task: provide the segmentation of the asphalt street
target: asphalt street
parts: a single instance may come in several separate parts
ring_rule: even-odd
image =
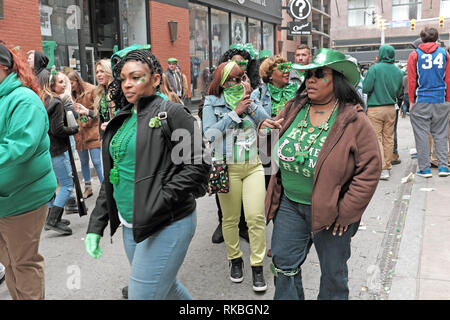
[[[416,161],[410,158],[410,149],[415,147],[409,117],[399,119],[398,134],[399,151],[401,164],[394,166],[389,181],[380,181],[376,192],[362,219],[361,226],[352,241],[352,255],[349,261],[349,277],[350,299],[355,300],[387,299],[391,278],[402,236],[402,212],[406,210],[410,199],[404,195],[410,193],[411,184],[402,184],[400,180],[411,172],[415,172]],[[85,251],[84,242],[89,216],[65,215],[71,222],[72,236],[62,236],[52,231],[42,231],[40,250],[45,259],[46,289],[46,300],[71,300],[122,299],[121,288],[127,285],[130,267],[123,248],[121,227],[111,239],[108,226],[100,243],[103,253],[101,258],[93,259]],[[241,284],[232,283],[229,279],[229,268],[224,244],[213,244],[210,239],[217,225],[217,211],[214,197],[206,196],[197,200],[197,229],[183,265],[179,271],[178,278],[184,285],[195,299],[210,300],[251,300],[272,299],[274,292],[273,277],[269,268],[271,259],[266,257],[264,271],[268,287],[267,291],[261,295],[252,291],[251,269],[249,261],[249,244],[241,238],[241,248],[244,254],[244,280]],[[317,299],[321,269],[313,246],[303,266],[302,271],[306,299]],[[98,179],[93,177],[94,196],[86,200],[89,212],[92,211],[99,188]],[[0,300],[10,300],[6,285],[2,284],[0,288]],[[270,249],[272,222],[267,227],[267,249]]]

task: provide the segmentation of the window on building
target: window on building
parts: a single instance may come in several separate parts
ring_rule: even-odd
[[[348,0],[348,26],[350,27],[357,26],[372,25],[373,15],[375,11],[375,7],[374,0]]]
[[[146,11],[146,0],[120,0],[121,14],[122,42],[123,47],[129,46],[133,44],[138,44],[143,45],[147,44],[147,31],[146,24],[147,26]]]
[[[440,15],[446,17],[450,17],[450,0],[441,0]]]
[[[233,14],[232,15],[231,24],[232,30],[232,44],[244,44],[247,42],[246,35],[247,34],[246,27],[246,21],[245,17]]]
[[[218,67],[218,62],[223,53],[227,51],[229,47],[229,14],[225,12],[215,9],[211,9],[211,14],[212,36],[212,61],[213,67]]]
[[[251,43],[256,50],[259,51],[262,49],[261,32],[261,21],[249,18],[248,20],[249,40],[248,42]]]
[[[189,3],[190,27],[190,60],[191,82],[191,93],[192,99],[196,100],[201,99],[202,93],[209,82],[210,75],[209,64],[209,54],[208,11],[207,7],[196,4]]]
[[[404,20],[417,19],[421,19],[421,11],[422,1],[412,0],[392,0],[392,20],[395,21]]]
[[[263,22],[263,45],[265,50],[270,50],[274,55],[274,25],[270,23]]]

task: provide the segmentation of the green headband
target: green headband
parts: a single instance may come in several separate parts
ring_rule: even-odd
[[[228,62],[224,69],[223,68],[221,79],[220,86],[222,86],[228,77],[234,67],[238,65],[236,63],[235,61],[232,61]]]

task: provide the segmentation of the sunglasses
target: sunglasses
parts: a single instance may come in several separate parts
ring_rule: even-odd
[[[239,84],[243,81],[243,77],[244,76],[240,77],[227,78],[226,82],[234,82],[238,84]]]
[[[241,69],[246,70],[248,65],[248,60],[233,60]]]
[[[333,73],[329,71],[325,71],[323,68],[320,68],[312,70],[307,70],[305,73],[305,79],[308,79],[314,76],[315,78],[319,79],[323,78],[326,74],[330,74]]]
[[[274,68],[282,73],[289,72],[290,72],[292,68],[292,63],[290,62],[284,62],[286,63],[282,63],[278,64],[276,68]]]

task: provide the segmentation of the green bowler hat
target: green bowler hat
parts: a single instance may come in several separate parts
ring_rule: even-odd
[[[178,60],[175,58],[169,58],[168,61],[168,63],[178,63]]]
[[[314,57],[311,63],[307,65],[295,64],[292,65],[293,68],[300,71],[304,71],[324,67],[328,67],[338,72],[343,74],[352,84],[356,86],[360,80],[360,73],[356,65],[352,62],[346,59],[345,55],[340,52],[326,48],[321,48]]]

